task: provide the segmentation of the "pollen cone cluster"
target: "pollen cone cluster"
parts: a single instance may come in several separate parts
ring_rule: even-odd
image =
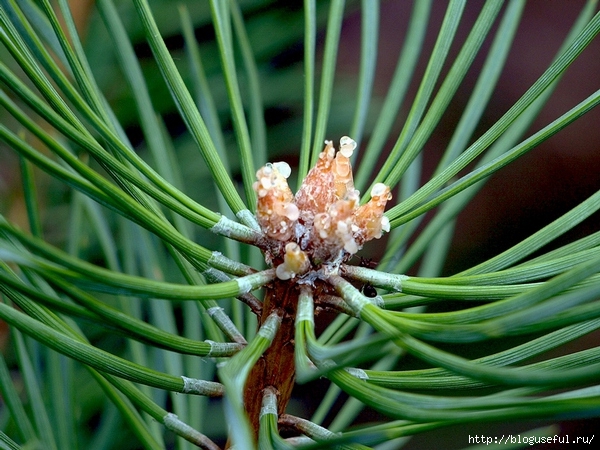
[[[391,197],[390,188],[381,183],[375,184],[371,191],[371,201],[359,206],[360,193],[354,187],[350,158],[356,146],[355,141],[345,136],[340,139],[340,148],[337,154],[331,141],[326,141],[316,165],[309,172],[294,197],[286,181],[291,172],[289,165],[283,162],[267,164],[257,172],[257,180],[253,185],[258,197],[256,216],[261,227],[267,237],[281,244],[283,255],[267,255],[269,262],[281,261],[277,267],[277,276],[283,280],[302,275],[323,264],[339,264],[348,256],[355,254],[366,241],[381,237],[382,233],[389,231],[389,222],[383,214],[387,202]]]

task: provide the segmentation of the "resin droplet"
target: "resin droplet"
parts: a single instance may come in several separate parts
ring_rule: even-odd
[[[272,165],[283,177],[287,179],[291,174],[291,169],[288,163],[281,161],[283,162],[278,162],[272,163]]]
[[[291,242],[285,245],[284,262],[277,267],[276,272],[277,277],[282,280],[286,280],[305,273],[310,269],[310,262],[306,253],[302,251],[296,243]]]
[[[340,140],[340,153],[347,158],[351,157],[353,153],[357,146],[357,143],[351,138],[347,136],[343,136]]]

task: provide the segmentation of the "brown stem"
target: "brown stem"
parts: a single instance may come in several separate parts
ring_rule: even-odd
[[[270,386],[276,389],[278,414],[283,414],[290,398],[295,379],[294,350],[294,339],[295,319],[299,292],[296,284],[289,280],[276,280],[265,288],[266,290],[259,327],[273,311],[279,310],[282,316],[282,322],[278,332],[271,345],[257,362],[251,371],[245,386],[244,399],[245,408],[251,423],[256,439],[258,435],[259,423],[259,417],[264,389]]]

